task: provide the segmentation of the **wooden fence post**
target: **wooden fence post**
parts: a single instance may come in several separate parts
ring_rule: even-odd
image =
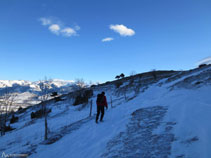
[[[112,103],[112,96],[110,96],[111,106],[111,108],[113,108]]]
[[[92,113],[92,99],[90,102],[90,112],[89,116],[91,117]]]

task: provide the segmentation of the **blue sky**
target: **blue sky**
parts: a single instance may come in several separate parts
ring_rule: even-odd
[[[115,76],[123,72],[128,76],[133,70],[138,73],[153,70],[184,70],[196,67],[196,63],[203,59],[211,56],[211,0],[197,0],[82,0],[0,0],[0,63],[0,79],[5,80],[13,80],[20,79],[33,81],[42,79],[46,76],[52,78],[56,78],[68,80],[73,80],[77,78],[83,78],[87,81],[102,81],[113,80]]]

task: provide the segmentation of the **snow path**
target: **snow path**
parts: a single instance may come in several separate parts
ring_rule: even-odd
[[[168,122],[166,123],[164,132],[157,134],[153,134],[153,130],[159,127],[160,124],[167,111],[167,107],[159,106],[153,106],[155,107],[142,108],[132,113],[132,117],[129,123],[125,132],[121,132],[114,138],[107,143],[107,151],[100,157],[107,158],[156,158],[167,158],[171,153],[171,143],[175,140],[174,136],[171,132],[171,130],[176,123],[172,122]]]
[[[80,120],[63,127],[58,131],[50,134],[50,136],[47,141],[43,142],[43,144],[52,144],[54,143],[66,135],[71,133],[76,130],[77,130],[84,124],[85,124],[91,120],[92,120],[97,116],[93,115],[95,116],[85,118],[85,119]]]

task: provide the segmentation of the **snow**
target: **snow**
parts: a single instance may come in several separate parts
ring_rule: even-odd
[[[180,141],[176,141],[173,145],[173,152],[175,152],[175,154],[182,153],[186,155],[188,157],[194,158],[203,157],[207,158],[211,156],[211,152],[209,147],[211,144],[210,145],[211,139],[210,134],[211,130],[210,121],[211,104],[211,99],[209,95],[210,93],[211,87],[204,87],[202,88],[201,88],[196,91],[190,91],[192,90],[186,91],[184,90],[181,92],[179,97],[183,99],[182,100],[178,100],[172,103],[171,107],[170,105],[168,116],[167,115],[168,119],[170,118],[176,122],[178,122],[177,126],[175,126],[174,131],[175,134],[176,132],[176,137],[180,138]],[[194,137],[198,137],[199,141],[195,142],[192,146],[188,143],[185,143],[186,140],[193,138]]]
[[[48,137],[53,138],[59,135],[59,139],[51,144],[47,144],[43,141],[44,127],[44,123],[43,119],[38,119],[31,122],[30,115],[31,111],[30,109],[21,117],[19,122],[11,125],[17,129],[8,133],[0,139],[0,152],[4,152],[8,154],[13,153],[30,153],[30,158],[55,158],[59,157],[66,158],[79,158],[84,157],[88,158],[109,157],[114,157],[119,151],[119,157],[146,157],[150,155],[151,157],[192,158],[211,158],[211,153],[210,149],[211,143],[211,126],[210,122],[211,114],[211,99],[210,94],[211,88],[211,84],[204,84],[199,87],[190,89],[182,88],[169,89],[170,86],[182,81],[188,77],[199,75],[211,68],[197,70],[178,78],[171,82],[165,83],[167,79],[163,79],[153,84],[150,83],[144,91],[140,91],[139,95],[135,95],[133,91],[128,91],[126,100],[122,93],[117,95],[115,86],[109,85],[95,89],[93,99],[93,109],[94,115],[89,117],[89,105],[82,109],[82,105],[76,106],[72,106],[72,102],[68,100],[47,105],[53,109],[49,115],[48,122],[51,133]],[[105,111],[104,123],[95,124],[96,104],[95,106],[96,95],[102,91],[105,91],[109,102],[109,109]],[[110,98],[112,96],[113,109],[110,105]],[[120,152],[126,153],[121,155]]]

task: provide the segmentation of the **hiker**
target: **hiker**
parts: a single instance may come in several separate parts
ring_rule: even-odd
[[[100,122],[101,121],[102,123],[103,119],[104,113],[104,108],[105,106],[107,110],[108,109],[107,100],[106,99],[105,92],[101,92],[103,93],[97,95],[97,101],[96,102],[97,106],[97,110],[96,123],[98,123],[98,119],[101,112]]]

